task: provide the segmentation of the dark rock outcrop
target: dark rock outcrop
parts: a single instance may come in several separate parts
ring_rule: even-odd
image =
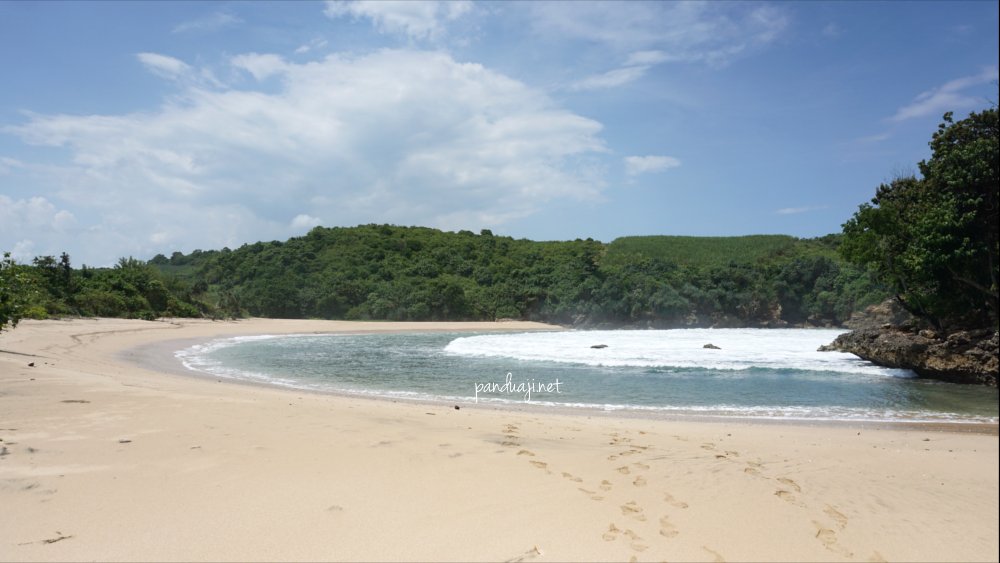
[[[895,327],[910,327],[917,326],[918,322],[912,315],[901,307],[895,299],[887,299],[881,303],[866,307],[863,311],[859,311],[852,314],[850,319],[843,323],[844,327],[854,330],[869,328],[881,328],[887,325]]]
[[[704,349],[709,349],[720,350],[721,348],[711,343],[708,343],[703,346]]]
[[[837,350],[850,353],[883,366],[912,370],[922,377],[957,383],[979,384],[996,387],[998,371],[998,332],[985,330],[955,332],[945,336],[929,330],[908,330],[895,327],[876,328],[864,328],[840,335],[832,344],[821,347],[820,351]]]
[[[604,344],[598,344],[590,346],[590,348],[595,349],[603,349],[608,347],[608,345]]]

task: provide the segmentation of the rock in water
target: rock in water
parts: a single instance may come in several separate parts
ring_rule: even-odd
[[[997,387],[998,363],[998,332],[988,330],[954,332],[946,336],[924,330],[922,334],[896,328],[883,329],[862,329],[840,335],[829,345],[821,346],[820,351],[836,350],[851,353],[877,364],[888,367],[910,369],[922,377],[957,383],[981,384],[993,387]]]
[[[721,348],[711,343],[708,343],[703,346],[704,349],[711,349],[720,350]]]
[[[598,344],[590,346],[593,349],[603,349],[608,347],[608,345],[604,344]]]

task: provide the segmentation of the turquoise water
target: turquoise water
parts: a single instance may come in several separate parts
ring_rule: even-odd
[[[767,418],[989,422],[998,422],[998,390],[919,380],[909,371],[880,368],[846,353],[816,352],[817,346],[831,342],[840,330],[693,329],[648,331],[581,331],[499,334],[439,333],[295,335],[242,337],[218,340],[183,350],[177,354],[187,367],[217,376],[311,390],[402,398],[510,404],[527,402],[568,407],[688,414],[754,416]],[[712,350],[702,347],[709,341],[722,349]]]

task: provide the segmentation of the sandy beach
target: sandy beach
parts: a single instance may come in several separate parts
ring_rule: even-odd
[[[242,384],[184,374],[170,354],[185,343],[227,335],[400,330],[526,330],[555,328],[533,323],[410,323],[256,320],[235,321],[82,319],[24,322],[0,338],[0,560],[158,560],[679,561],[996,561],[998,557],[998,440],[995,427],[907,428],[872,425],[796,425],[745,421],[652,420],[531,410],[505,411],[482,405],[461,407],[324,395]]]

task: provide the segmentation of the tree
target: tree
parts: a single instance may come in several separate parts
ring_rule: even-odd
[[[864,204],[844,226],[844,239],[839,251],[847,260],[869,267],[883,283],[890,287],[903,307],[939,328],[997,327],[998,258],[998,196],[1000,157],[997,109],[987,109],[955,123],[948,112],[929,144],[932,150],[932,158],[918,163],[923,178],[902,177],[880,186],[870,204]]]
[[[0,263],[0,330],[6,329],[9,324],[11,328],[15,327],[22,317],[27,303],[31,286],[30,280],[16,263],[10,258],[10,254],[5,252]]]

